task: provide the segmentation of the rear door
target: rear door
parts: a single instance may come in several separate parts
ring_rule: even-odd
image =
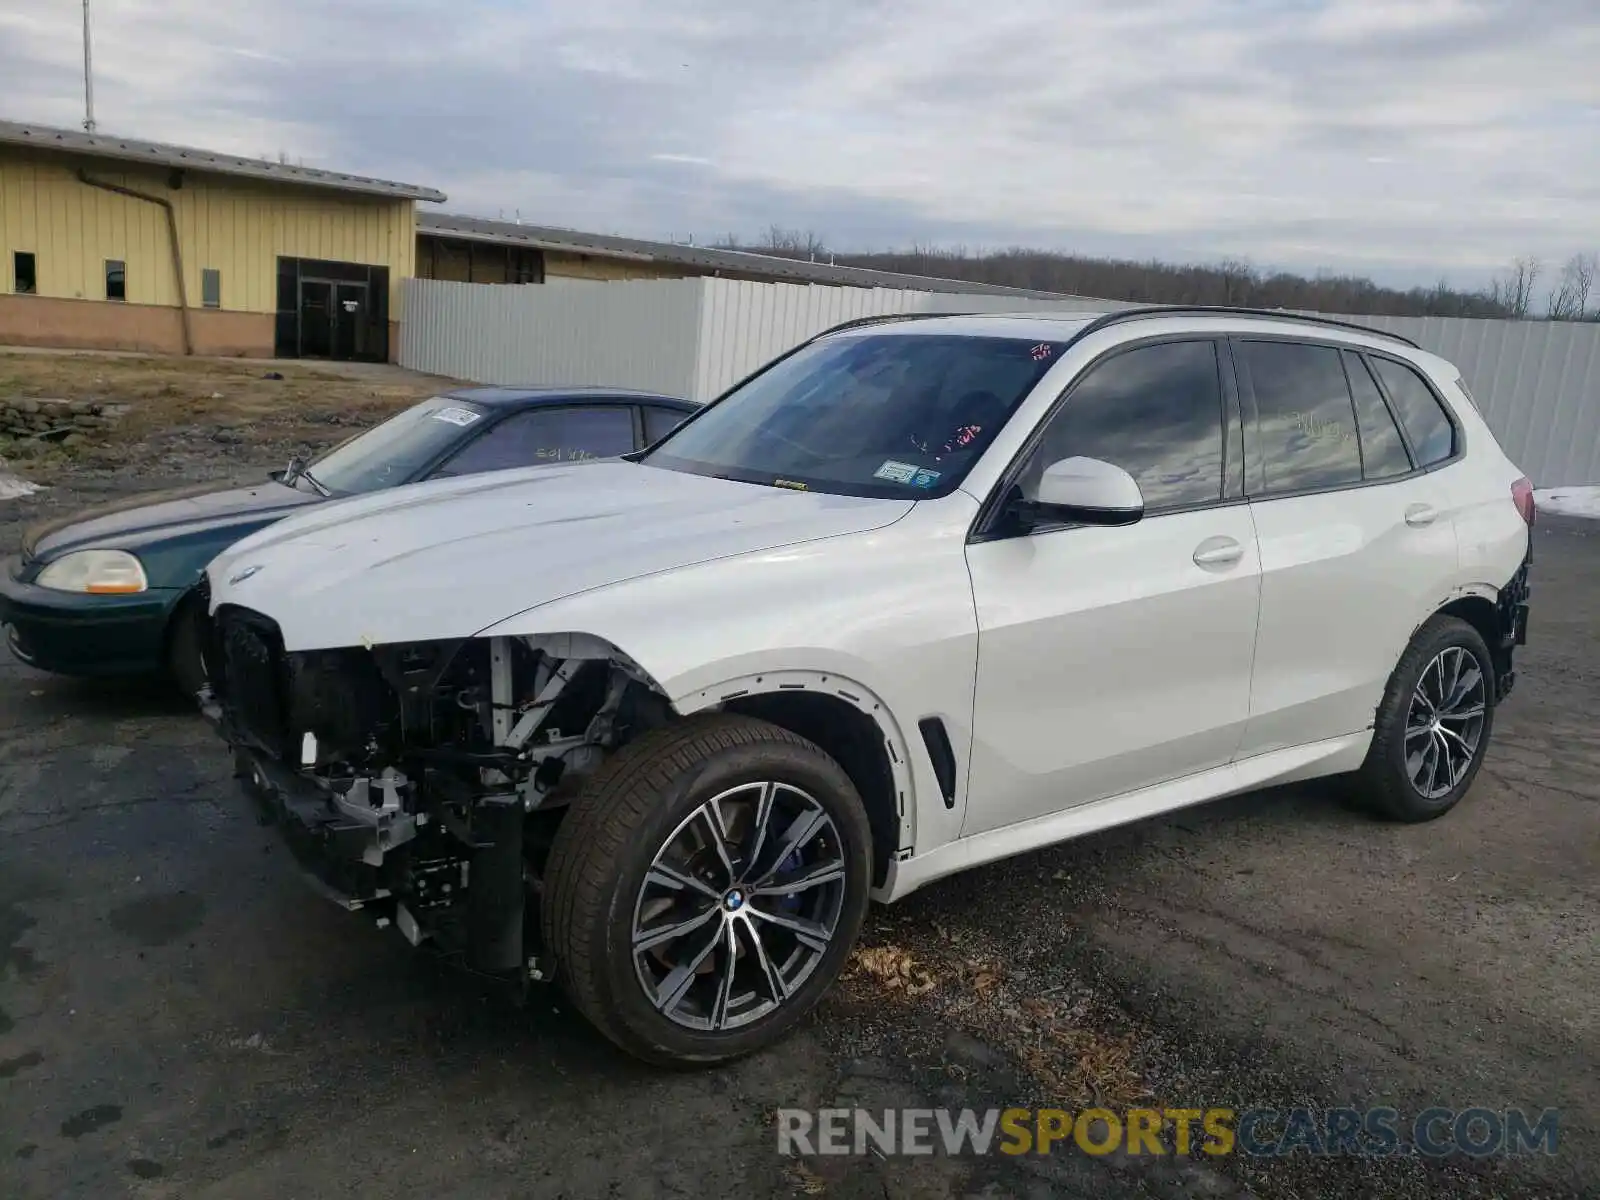
[[[1065,526],[980,532],[967,553],[980,629],[968,808],[963,834],[977,833],[1223,765],[1233,759],[1247,720],[1259,587],[1259,560],[1249,508],[1244,502],[1235,397],[1213,338],[1190,338],[1142,344],[1115,352],[1088,369],[1045,423],[1010,486],[1027,496],[1048,464],[1077,454],[1107,461],[1127,469],[1141,485],[1147,513],[1139,523],[1119,528]]]
[[[1233,344],[1244,403],[1247,485],[1261,552],[1262,592],[1249,721],[1239,755],[1245,757],[1357,733],[1370,727],[1385,685],[1417,622],[1437,604],[1457,574],[1456,534],[1437,474],[1419,468],[1362,354],[1315,341],[1240,337]]]

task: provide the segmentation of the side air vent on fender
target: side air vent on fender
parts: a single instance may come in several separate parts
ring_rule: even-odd
[[[952,746],[942,720],[936,717],[928,717],[919,721],[919,727],[947,808],[953,808],[955,801],[956,764]]]

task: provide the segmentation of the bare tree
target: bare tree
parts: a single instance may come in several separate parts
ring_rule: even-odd
[[[1569,321],[1583,321],[1589,318],[1589,302],[1600,257],[1593,253],[1583,254],[1574,254],[1565,264],[1556,286],[1550,292],[1547,303],[1547,314],[1550,320]]]
[[[1542,269],[1538,258],[1517,258],[1513,263],[1508,274],[1497,278],[1492,282],[1489,292],[1491,302],[1505,309],[1508,315],[1514,318],[1525,318],[1530,316],[1535,285]]]

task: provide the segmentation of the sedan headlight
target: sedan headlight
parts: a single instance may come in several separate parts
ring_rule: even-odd
[[[120,550],[86,550],[68,554],[46,566],[36,578],[37,586],[63,591],[90,594],[132,594],[147,591],[148,581],[142,565],[133,554]]]

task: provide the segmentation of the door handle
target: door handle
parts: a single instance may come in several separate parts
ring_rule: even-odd
[[[1220,536],[1207,539],[1193,553],[1193,561],[1201,567],[1230,566],[1241,560],[1244,554],[1244,547],[1234,539]]]
[[[1406,523],[1413,527],[1424,527],[1429,525],[1437,518],[1437,512],[1432,506],[1420,503],[1409,506],[1404,513]]]

